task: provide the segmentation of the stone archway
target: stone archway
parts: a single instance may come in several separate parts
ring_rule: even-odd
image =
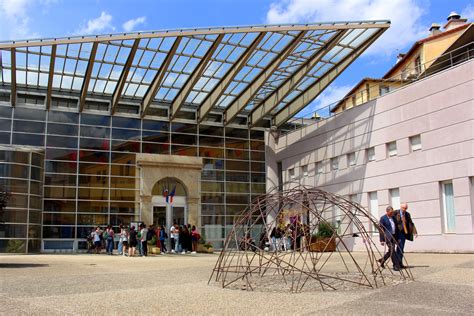
[[[140,189],[140,196],[139,196],[141,216],[141,220],[146,223],[151,223],[153,215],[152,210],[153,206],[152,201],[152,191],[155,184],[160,180],[168,177],[177,179],[187,186],[188,223],[195,223],[198,227],[201,226],[200,213],[200,194],[201,172],[203,164],[202,158],[198,157],[179,156],[152,154],[137,154],[136,158],[139,169]]]

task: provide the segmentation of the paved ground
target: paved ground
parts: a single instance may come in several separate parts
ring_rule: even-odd
[[[254,292],[224,289],[207,285],[211,270],[217,259],[217,255],[192,255],[172,255],[142,258],[100,255],[0,255],[0,315],[35,314],[39,315],[94,314],[111,315],[124,314],[207,315],[236,314],[259,315],[263,314],[294,315],[334,314],[339,315],[358,314],[401,315],[405,314],[428,315],[474,315],[474,254],[408,254],[407,258],[416,280],[410,283],[374,290],[289,294]]]

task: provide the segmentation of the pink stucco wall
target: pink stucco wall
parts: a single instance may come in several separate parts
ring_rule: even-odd
[[[415,242],[407,244],[407,251],[474,252],[474,100],[474,60],[462,64],[407,86],[370,102],[346,111],[339,115],[296,131],[275,140],[267,132],[267,188],[277,185],[277,162],[281,161],[283,169],[283,182],[288,181],[288,169],[295,168],[295,181],[347,196],[356,195],[357,201],[364,207],[368,207],[368,192],[376,191],[378,199],[378,217],[384,214],[385,207],[391,203],[389,189],[399,188],[401,201],[406,201],[420,235]],[[444,181],[452,181],[454,189],[456,220],[454,233],[446,233],[444,226],[445,217],[443,212],[440,183]],[[420,134],[422,150],[411,152],[409,137]],[[387,157],[386,144],[394,141],[397,145],[397,156]],[[375,161],[367,162],[366,151],[370,147],[375,147]],[[347,154],[353,152],[356,156],[356,166],[348,166]],[[339,158],[339,170],[331,170],[330,158]],[[308,165],[309,176],[300,175],[302,165]],[[317,174],[315,168],[317,162],[322,164],[323,172]]]

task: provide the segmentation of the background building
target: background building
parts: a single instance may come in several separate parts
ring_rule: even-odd
[[[0,43],[0,185],[10,196],[0,227],[0,252],[73,251],[85,249],[84,238],[94,226],[129,224],[139,221],[170,225],[174,222],[196,224],[205,238],[219,249],[236,215],[244,209],[252,198],[266,191],[264,127],[283,125],[317,96],[374,41],[389,27],[389,21],[366,21],[313,24],[176,30],[7,42]],[[173,205],[165,202],[164,191],[175,192]]]
[[[363,205],[377,218],[383,215],[388,204],[398,209],[401,202],[406,201],[419,233],[419,238],[413,243],[407,243],[407,249],[417,251],[474,252],[474,124],[474,61],[472,61],[474,45],[474,31],[471,24],[458,17],[464,23],[456,28],[446,30],[451,41],[438,51],[447,51],[446,55],[437,56],[427,65],[421,64],[419,68],[429,72],[424,76],[419,76],[395,90],[387,91],[383,95],[371,94],[359,103],[345,112],[341,109],[353,99],[351,94],[337,106],[338,114],[283,135],[268,133],[267,166],[267,187],[279,185],[285,187],[300,183],[318,187],[344,196]],[[378,80],[365,79],[352,90],[359,96],[361,90],[366,91],[364,83],[379,85]],[[411,55],[420,53],[430,41],[429,37],[422,45],[415,44],[413,52],[405,56],[405,60],[412,60]],[[388,74],[403,74],[406,65],[400,61]],[[354,250],[364,246],[362,238],[354,238]],[[336,226],[343,225],[337,218],[337,214],[333,214]],[[442,33],[434,35],[441,39]],[[441,60],[445,67],[439,66]],[[459,34],[452,40],[453,34]]]

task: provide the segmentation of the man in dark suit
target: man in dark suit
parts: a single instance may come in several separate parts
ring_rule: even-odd
[[[394,210],[390,205],[386,209],[386,214],[380,218],[379,222],[381,231],[380,232],[380,241],[382,246],[387,245],[387,251],[384,255],[384,257],[378,260],[380,263],[382,268],[384,268],[385,263],[390,256],[393,264],[393,268],[396,272],[400,270],[400,265],[395,252],[395,246],[396,242],[395,235],[396,230],[394,218],[393,219]]]
[[[416,228],[412,220],[411,216],[409,212],[407,212],[408,207],[408,203],[401,203],[400,210],[396,210],[394,214],[394,218],[396,225],[396,231],[395,235],[397,240],[397,245],[396,249],[397,259],[400,263],[400,268],[406,268],[403,264],[403,257],[405,241],[407,240],[413,241],[413,238],[417,238],[417,233]]]

